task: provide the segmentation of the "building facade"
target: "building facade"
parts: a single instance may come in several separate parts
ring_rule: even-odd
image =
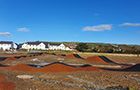
[[[16,43],[9,41],[0,41],[0,50],[6,51],[15,50],[17,49],[18,45]]]
[[[48,50],[66,50],[71,51],[72,49],[62,43],[60,44],[48,44]]]
[[[38,42],[27,42],[21,45],[21,49],[32,50],[67,50],[71,51],[72,49],[62,43],[60,44],[51,44],[47,42],[40,42],[36,41]]]
[[[46,44],[42,42],[27,42],[21,45],[21,49],[32,50],[46,50]]]

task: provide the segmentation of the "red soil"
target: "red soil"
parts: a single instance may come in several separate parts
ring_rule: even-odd
[[[0,82],[0,90],[14,90],[15,86],[15,84],[11,82]]]
[[[65,58],[76,58],[73,54],[69,54],[65,56],[67,57]]]
[[[94,64],[110,64],[106,62],[98,56],[92,56],[90,57],[89,57],[85,60],[89,62],[90,62]]]
[[[66,55],[66,58],[77,58],[73,55],[75,54],[70,54]]]
[[[53,64],[40,69],[41,72],[68,72],[77,71],[77,69],[73,67],[67,66],[62,64],[56,63],[58,64]]]
[[[100,69],[92,66],[87,66],[89,67],[80,67],[79,70],[84,71],[102,71]]]
[[[62,64],[58,63],[54,63],[56,64],[49,65],[42,68],[37,68],[30,66],[29,66],[25,64],[21,64],[9,67],[5,67],[5,69],[3,66],[4,69],[9,70],[14,70],[28,72],[32,73],[41,72],[47,73],[50,72],[68,72],[83,71],[97,71],[101,70],[95,67],[90,66],[86,67],[81,67],[77,68],[75,67],[69,66]]]
[[[19,64],[14,66],[8,67],[7,68],[7,69],[12,70],[23,71],[36,72],[37,72],[37,68],[32,67],[25,64]]]
[[[6,79],[4,75],[0,75],[0,82],[7,80]]]
[[[16,60],[16,58],[14,57],[9,57],[4,60]]]
[[[0,75],[0,90],[14,90],[15,86],[15,84],[11,82],[7,82],[6,79],[7,78],[3,75]]]

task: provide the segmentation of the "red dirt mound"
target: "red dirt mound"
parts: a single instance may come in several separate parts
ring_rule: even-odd
[[[68,72],[83,71],[97,71],[101,70],[97,68],[92,66],[81,67],[77,67],[64,64],[60,63],[55,63],[51,64],[41,68],[34,68],[36,67],[29,66],[25,64],[21,64],[9,67],[5,67],[5,69],[10,70],[14,70],[28,72],[33,73],[42,72],[46,73],[51,72]]]
[[[7,68],[11,70],[26,71],[33,72],[37,72],[37,68],[32,67],[25,64],[20,64],[13,66]]]
[[[54,64],[46,66],[42,68],[37,68],[30,66],[29,66],[25,64],[21,64],[9,67],[6,68],[9,70],[13,70],[22,71],[34,73],[37,72],[45,72],[43,73],[50,72],[66,72],[77,71],[77,69],[73,67],[67,66],[62,64],[56,63],[58,64]]]
[[[113,64],[120,65],[120,64],[113,61],[104,56],[92,56],[90,57],[89,57],[86,59],[87,61],[92,63],[95,64]]]
[[[16,58],[14,57],[8,57],[4,60],[16,60]]]
[[[108,63],[102,59],[98,56],[93,56],[89,57],[85,60],[94,64],[110,64]]]
[[[68,65],[61,63],[56,63],[52,64],[40,69],[42,73],[43,72],[69,72],[82,71],[99,71],[101,70],[97,68],[92,66],[78,67]]]
[[[80,55],[76,54],[70,54],[66,55],[66,58],[70,58],[77,59],[78,58],[79,59],[83,59]]]
[[[41,72],[68,72],[77,71],[77,69],[73,67],[64,65],[59,63],[54,64],[50,65],[49,65],[40,69]]]
[[[40,69],[42,73],[43,72],[69,72],[82,71],[98,71],[100,70],[95,67],[90,66],[84,67],[78,67],[78,68],[70,66],[64,65],[65,64],[55,63],[57,64],[53,64]]]

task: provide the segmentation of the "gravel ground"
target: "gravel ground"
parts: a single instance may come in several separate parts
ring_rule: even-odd
[[[123,87],[136,88],[133,90],[139,90],[140,86],[140,73],[136,72],[112,72],[108,71],[104,72],[80,72],[62,73],[50,73],[46,74],[42,73],[37,73],[33,74],[24,72],[12,71],[0,71],[0,73],[6,75],[8,78],[8,80],[14,82],[16,85],[16,90],[77,90],[107,90],[104,88],[111,87],[121,86]],[[31,79],[22,79],[15,77],[18,75],[31,75],[34,77]],[[124,90],[122,89],[110,89],[113,90]]]

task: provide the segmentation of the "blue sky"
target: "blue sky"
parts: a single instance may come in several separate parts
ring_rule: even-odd
[[[140,44],[140,0],[0,0],[0,40],[8,40],[20,43],[20,42],[31,41],[41,40],[42,41],[68,41],[91,42],[113,43],[124,44]]]

